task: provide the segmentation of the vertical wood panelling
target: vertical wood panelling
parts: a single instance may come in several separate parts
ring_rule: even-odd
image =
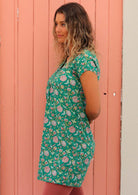
[[[17,195],[28,194],[26,195],[32,194],[32,181],[33,171],[32,167],[33,163],[33,126],[33,103],[34,99],[33,94],[34,83],[33,85],[34,70],[33,63],[34,65],[33,55],[34,55],[33,51],[34,47],[33,24],[33,6],[34,0],[26,1],[19,0],[19,19],[17,37],[18,35],[17,50],[18,53],[17,58],[17,68],[18,68],[17,72],[18,76],[17,87],[17,111],[18,115],[17,122],[18,127],[17,144],[17,172],[17,186],[18,190],[17,191]]]
[[[108,79],[108,65],[109,67],[108,60],[108,46],[109,48],[108,42],[108,38],[109,34],[108,30],[109,26],[108,17],[109,5],[108,0],[100,1],[101,0],[96,0],[96,41],[97,39],[96,45],[98,53],[98,57],[101,71],[100,83],[101,101],[101,111],[100,116],[96,119],[95,124],[95,133],[96,147],[95,151],[94,170],[94,194],[99,195],[99,194],[106,195],[107,195],[107,175],[106,171],[107,167],[107,146],[108,148],[107,138],[108,134],[107,130],[107,122],[108,118],[107,113],[107,107],[108,85],[107,87]]]
[[[49,50],[48,45],[49,37],[48,39],[49,19],[49,2],[44,0],[40,1],[39,0],[35,0],[34,3],[34,54],[33,59],[34,57],[34,78],[33,80],[34,84],[33,95],[34,99],[33,106],[33,127],[34,125],[33,132],[34,136],[33,149],[33,166],[33,175],[32,179],[33,185],[33,190],[32,194],[35,195],[43,194],[44,182],[40,181],[37,181],[38,167],[40,151],[41,143],[42,139],[43,125],[46,101],[46,87],[48,79],[49,61],[49,55],[48,57]]]
[[[115,1],[110,0],[109,3],[110,4],[109,11],[109,63],[108,72],[109,70],[108,89],[109,93],[108,98],[108,146],[107,167],[107,195],[119,195],[120,193],[120,134],[121,106],[121,77],[122,51],[122,1],[119,0]]]
[[[14,40],[14,36],[15,30],[14,32],[15,16],[15,7],[14,0],[11,0],[11,1],[7,3],[7,1],[1,0],[0,3],[0,37],[1,41],[0,50],[0,122],[1,128],[0,126],[1,134],[1,176],[0,181],[1,179],[0,194],[3,195],[14,195],[15,189],[14,180],[15,176],[14,172],[15,170],[14,157],[15,159],[14,153],[15,145],[14,140],[15,142],[15,136],[14,132],[15,128],[15,121],[14,114],[15,104],[14,83],[14,65],[15,61],[14,54],[15,49]]]

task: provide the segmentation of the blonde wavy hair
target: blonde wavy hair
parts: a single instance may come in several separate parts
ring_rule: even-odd
[[[57,9],[54,15],[54,21],[53,32],[55,48],[58,49],[58,54],[60,49],[61,55],[60,60],[58,64],[58,66],[70,55],[69,61],[71,61],[78,55],[82,53],[85,48],[95,54],[97,53],[95,47],[94,40],[95,34],[91,23],[87,13],[83,7],[83,6],[78,3],[66,3]],[[64,14],[65,17],[65,21],[68,33],[67,38],[65,39],[64,43],[58,43],[55,30],[55,22],[57,13],[61,13]],[[69,52],[70,43],[72,46],[70,53]]]

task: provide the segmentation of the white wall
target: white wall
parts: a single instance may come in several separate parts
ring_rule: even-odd
[[[121,191],[120,195],[138,195],[138,0],[124,0],[123,5],[123,72],[122,76],[123,81],[122,86],[122,127],[121,156]]]

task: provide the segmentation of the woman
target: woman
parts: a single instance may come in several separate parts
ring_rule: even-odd
[[[90,123],[100,115],[100,96],[98,82],[100,75],[100,69],[96,55],[95,47],[94,47],[91,23],[85,10],[79,3],[66,3],[56,10],[54,17],[54,26],[53,31],[55,42],[60,52],[62,52],[61,61],[57,70],[49,79],[47,84],[46,95],[47,100],[44,119],[44,128],[43,132],[40,156],[38,175],[37,179],[45,181],[45,187],[43,195],[63,195],[83,195],[82,184],[91,160],[94,157],[95,143],[92,132],[90,128]]]

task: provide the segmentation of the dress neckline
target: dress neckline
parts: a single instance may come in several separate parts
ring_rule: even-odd
[[[61,62],[61,64],[58,69],[58,70],[62,69],[62,68],[66,63],[70,63],[68,62],[67,61],[68,55],[65,60],[64,60],[62,64]]]

